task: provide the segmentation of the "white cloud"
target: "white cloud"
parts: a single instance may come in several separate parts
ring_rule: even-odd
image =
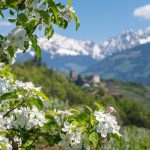
[[[1,23],[0,21],[0,27],[8,27],[12,26],[12,24],[6,21],[2,21]]]
[[[137,8],[134,10],[133,15],[136,17],[138,17],[148,20],[150,19],[150,4],[147,4],[147,5]]]

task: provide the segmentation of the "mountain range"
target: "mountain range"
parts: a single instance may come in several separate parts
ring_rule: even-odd
[[[138,83],[150,84],[150,43],[148,43],[146,44],[140,45],[130,49],[116,53],[102,60],[98,63],[86,69],[83,73],[86,74],[90,74],[95,73],[100,75],[106,79],[115,78],[117,79],[130,81]]]
[[[102,41],[98,42],[89,41],[77,40],[70,38],[65,37],[58,34],[54,34],[52,38],[49,40],[43,37],[38,38],[38,42],[42,50],[43,50],[42,55],[42,62],[48,66],[48,67],[52,67],[58,70],[64,71],[67,72],[71,69],[73,69],[80,73],[82,72],[87,73],[98,73],[105,77],[115,77],[104,73],[106,72],[104,72],[99,71],[105,68],[105,64],[110,58],[112,56],[114,57],[116,54],[118,58],[122,52],[124,56],[131,52],[129,51],[135,51],[134,47],[142,52],[143,47],[145,50],[145,46],[141,45],[146,45],[150,42],[150,27],[146,28],[135,31],[131,29],[124,31],[119,35],[112,37],[107,40]],[[31,58],[31,54],[33,57],[33,51],[32,51],[28,53],[30,54],[20,54],[16,57],[18,61],[23,61],[27,59]],[[111,71],[112,67],[116,67],[116,62],[115,61],[114,66],[110,65],[109,67],[107,63],[107,69]],[[147,47],[147,46],[146,47],[147,51],[145,51],[149,54],[150,53]],[[144,57],[148,57],[150,55],[144,55]],[[101,64],[103,64],[103,67],[101,68]],[[127,51],[125,55],[124,51]],[[133,54],[137,55],[133,52],[132,56]],[[141,47],[138,48],[138,46],[141,46]],[[149,43],[148,47],[150,47]],[[139,57],[139,61],[141,62]],[[123,60],[126,61],[128,60]],[[100,67],[95,67],[98,66]],[[111,68],[109,69],[110,66]]]

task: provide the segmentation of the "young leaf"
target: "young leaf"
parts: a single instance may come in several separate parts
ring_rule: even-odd
[[[6,145],[0,142],[0,148],[2,148],[2,150],[7,150],[7,149]]]
[[[7,20],[12,23],[16,21],[16,19],[14,19],[11,18]]]
[[[46,0],[46,1],[49,5],[49,6],[52,11],[54,15],[56,20],[58,19],[57,14],[57,8],[54,1],[52,0]]]
[[[38,58],[42,57],[41,56],[41,50],[37,43],[37,37],[34,35],[33,35],[29,37],[31,41],[32,45],[32,46],[35,50],[37,57]]]
[[[54,32],[53,27],[51,26],[49,26],[45,28],[45,37],[48,39],[50,39],[52,36]]]
[[[49,24],[50,20],[50,16],[48,12],[41,10],[39,12],[42,18],[46,24]]]
[[[64,29],[66,29],[68,25],[68,21],[66,20],[61,20],[59,26],[60,27]]]
[[[97,106],[98,109],[103,109],[104,111],[104,107],[100,104],[96,102],[95,101],[94,105]]]
[[[23,13],[19,14],[18,13],[17,20],[19,24],[22,23],[20,24],[25,23],[29,20],[28,19],[27,16]]]
[[[10,9],[9,14],[10,12],[10,15],[14,16],[14,12]]]
[[[9,99],[12,98],[10,99],[17,98],[16,92],[11,92],[13,93],[4,93],[0,98],[0,102],[4,101],[3,100]]]
[[[98,144],[98,136],[96,132],[92,132],[89,136],[89,141],[93,144],[94,148],[95,150]]]
[[[1,10],[0,12],[0,17],[4,18],[4,16]]]
[[[72,4],[71,0],[68,0],[68,6],[69,8],[73,5]]]
[[[41,100],[37,98],[33,97],[30,98],[30,104],[32,105],[34,105],[40,110],[44,109],[43,108],[43,104]]]
[[[86,108],[92,113],[93,111],[89,106],[85,105],[83,106]]]
[[[33,90],[33,92],[37,94],[37,95],[42,97],[44,100],[49,101],[49,98],[43,93],[39,91]]]
[[[8,52],[11,58],[15,57],[14,56],[14,50],[10,45],[7,49]]]
[[[77,31],[80,26],[80,22],[77,16],[74,12],[71,12],[72,15],[75,20],[76,24],[76,29]]]

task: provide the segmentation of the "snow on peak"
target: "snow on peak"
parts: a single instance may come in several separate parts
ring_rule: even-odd
[[[87,56],[89,55],[97,57],[97,55],[99,55],[99,53],[97,54],[93,54],[95,53],[95,46],[96,44],[90,41],[80,41],[73,39],[62,36],[58,34],[54,34],[52,38],[49,40],[48,40],[44,37],[39,38],[38,41],[39,44],[42,50],[46,51],[48,53],[53,56],[57,55],[62,56],[72,56],[83,55]],[[101,51],[99,47],[98,46],[98,50],[99,52]]]
[[[91,41],[87,41],[77,40],[70,38],[65,37],[60,35],[56,33],[53,36],[50,40],[48,40],[44,37],[40,37],[38,40],[39,46],[40,44],[41,49],[48,53],[51,57],[60,56],[77,56],[79,55],[90,56],[95,59],[99,60],[111,55],[114,53],[130,48],[143,44],[150,42],[150,27],[147,27],[147,28],[136,31],[135,31],[131,29],[124,31],[119,35],[115,37],[111,38],[107,40],[101,41],[97,43],[95,43]]]
[[[148,27],[146,28],[141,30],[135,31],[132,29],[131,29],[124,31],[118,36],[111,38],[110,39],[99,42],[99,45],[102,50],[103,50],[105,57],[110,55],[116,52],[124,50],[135,47],[136,46],[150,42],[150,27]]]

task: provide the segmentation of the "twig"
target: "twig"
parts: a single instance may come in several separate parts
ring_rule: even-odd
[[[7,133],[6,137],[12,142],[12,150],[18,150],[18,146],[17,142],[14,141],[13,137],[9,134]]]

